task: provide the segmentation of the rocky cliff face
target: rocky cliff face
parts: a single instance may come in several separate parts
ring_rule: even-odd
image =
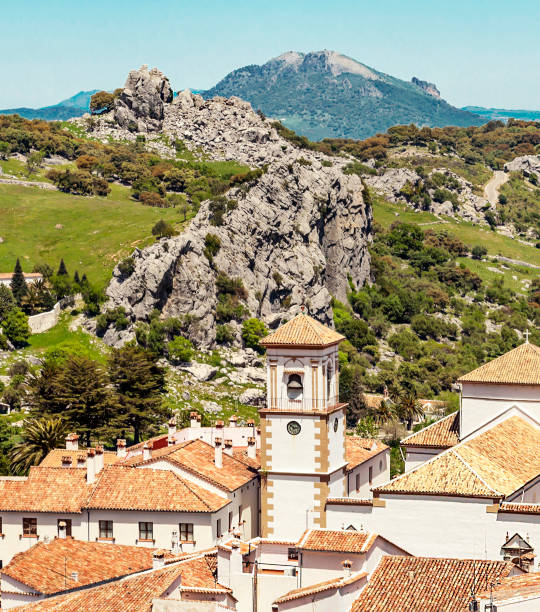
[[[430,95],[437,99],[441,98],[440,92],[434,83],[431,83],[427,81],[421,80],[416,77],[412,77],[411,82],[416,85]]]
[[[369,256],[367,248],[371,235],[371,211],[362,198],[363,187],[359,177],[344,175],[341,169],[344,161],[297,149],[279,136],[271,125],[254,112],[249,104],[238,99],[204,100],[185,91],[171,101],[154,91],[166,92],[166,85],[153,87],[127,87],[112,115],[124,114],[126,108],[135,113],[139,130],[145,131],[150,145],[162,133],[180,138],[193,150],[203,148],[206,154],[217,159],[236,159],[254,166],[265,166],[265,172],[248,187],[230,190],[225,196],[238,204],[224,216],[224,225],[212,226],[209,201],[204,203],[187,231],[179,237],[166,239],[134,253],[135,269],[129,278],[123,278],[117,269],[107,291],[107,308],[123,306],[132,322],[147,319],[154,308],[160,309],[164,316],[192,315],[198,320],[191,333],[194,341],[209,347],[215,341],[217,296],[215,283],[218,272],[241,279],[248,293],[244,303],[251,315],[262,319],[272,328],[306,304],[311,314],[324,321],[331,321],[331,297],[346,301],[349,276],[356,285],[363,285],[369,274]],[[111,117],[99,117],[93,135],[135,138],[134,134],[124,129],[122,119],[118,128],[110,127]],[[206,236],[210,233],[218,236],[221,246],[211,263],[204,253]],[[137,84],[145,81],[147,71],[140,77],[133,71],[127,81]],[[232,322],[239,339],[240,324]],[[109,334],[106,339],[116,343],[119,339]],[[147,107],[150,116],[142,114]]]

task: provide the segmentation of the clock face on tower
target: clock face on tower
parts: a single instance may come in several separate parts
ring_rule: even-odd
[[[290,421],[287,425],[287,432],[291,435],[297,435],[301,432],[301,428],[300,424],[296,421]]]

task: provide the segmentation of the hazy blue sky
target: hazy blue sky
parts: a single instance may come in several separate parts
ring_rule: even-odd
[[[259,64],[287,50],[307,51],[325,49],[337,50],[379,70],[407,80],[414,75],[436,83],[445,99],[458,106],[469,104],[515,108],[540,108],[540,2],[536,0],[373,0],[369,1],[269,0],[265,2],[236,0],[20,0],[13,2],[3,1],[0,14],[2,86],[0,90],[0,108],[52,104],[81,90],[121,87],[129,70],[144,63],[161,68],[170,79],[174,89],[210,87],[234,68],[253,63]]]

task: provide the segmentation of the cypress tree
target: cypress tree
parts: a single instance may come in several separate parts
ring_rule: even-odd
[[[73,280],[75,284],[80,285],[81,282],[79,276],[77,269],[74,274]]]
[[[27,293],[28,289],[27,286],[19,259],[18,257],[16,263],[14,270],[11,282],[11,289],[14,298],[19,305],[22,299]]]
[[[63,257],[60,262],[59,267],[57,272],[57,276],[67,276],[68,274],[67,269],[64,262]]]
[[[83,273],[81,280],[81,286],[84,286],[88,284],[88,280],[86,274],[87,273]]]

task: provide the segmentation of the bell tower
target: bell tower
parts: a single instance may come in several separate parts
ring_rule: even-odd
[[[302,312],[260,342],[267,348],[267,405],[260,410],[261,430],[261,491],[262,537],[298,538],[307,527],[326,527],[325,501],[330,496],[344,496],[345,490],[345,404],[339,402],[338,346],[344,337]]]

